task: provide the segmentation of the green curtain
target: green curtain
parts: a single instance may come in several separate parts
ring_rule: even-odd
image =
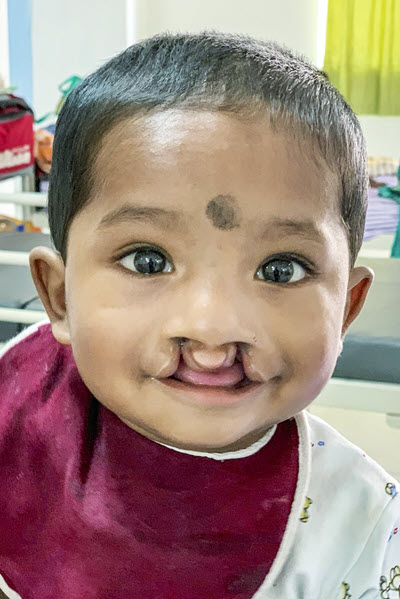
[[[329,0],[328,11],[325,59],[323,68],[333,84],[342,94],[357,114],[400,115],[400,0]]]

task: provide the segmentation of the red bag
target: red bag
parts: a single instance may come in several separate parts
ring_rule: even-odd
[[[0,97],[0,175],[16,172],[33,165],[34,161],[33,146],[34,139],[33,124],[34,123],[33,112],[23,99],[10,94],[2,94]]]

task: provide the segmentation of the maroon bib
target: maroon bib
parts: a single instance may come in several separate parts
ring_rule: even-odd
[[[287,524],[297,484],[299,455],[297,426],[294,418],[279,424],[268,443],[252,455],[223,461],[179,452],[150,440],[131,429],[92,396],[79,375],[70,346],[59,344],[52,335],[50,324],[45,324],[9,350],[0,360],[0,573],[10,587],[26,599],[248,599],[253,596],[269,572],[279,549]]]

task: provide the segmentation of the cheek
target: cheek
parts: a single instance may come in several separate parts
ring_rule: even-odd
[[[92,377],[109,378],[110,372],[115,376],[128,375],[138,370],[139,353],[138,348],[142,347],[148,331],[148,320],[136,306],[134,302],[121,301],[121,295],[119,303],[115,301],[114,292],[110,293],[105,291],[100,294],[96,292],[96,287],[87,284],[79,287],[79,293],[71,293],[68,305],[68,318],[71,337],[71,345],[75,360],[82,377],[88,376]],[[108,290],[106,285],[103,289]]]
[[[85,385],[97,399],[111,410],[122,413],[126,407],[126,398],[130,398],[132,391],[132,382],[140,385],[142,381],[141,354],[138,348],[142,347],[144,332],[139,330],[131,310],[130,320],[123,311],[97,308],[86,314],[82,309],[74,320],[71,338],[71,346],[78,371]]]
[[[83,276],[79,276],[79,269],[75,269],[74,273],[69,275],[67,289],[68,315],[73,353],[79,370],[82,376],[103,378],[106,385],[111,384],[110,375],[121,383],[121,379],[141,381],[144,373],[158,371],[161,365],[152,363],[152,357],[159,349],[159,333],[164,319],[163,310],[153,308],[155,304],[159,305],[159,288],[154,285],[140,285],[112,270],[87,268]]]
[[[88,348],[96,344],[93,350],[100,352],[102,348],[113,346],[116,351],[137,333],[143,325],[142,312],[139,307],[145,303],[142,298],[137,299],[131,285],[121,283],[121,277],[113,272],[106,272],[92,268],[84,271],[81,264],[67,280],[67,293],[68,315],[73,341],[78,342]]]
[[[325,291],[316,292],[314,288],[309,297],[297,302],[293,309],[291,323],[291,332],[285,347],[295,378],[303,381],[305,386],[310,389],[314,388],[319,392],[329,379],[334,369],[340,349],[341,330],[344,301],[339,300],[337,294],[333,295]]]
[[[148,328],[144,319],[135,313],[133,309],[127,310],[97,308],[89,312],[82,311],[73,321],[71,328],[71,343],[74,349],[74,355],[79,356],[80,360],[92,366],[96,365],[96,369],[100,372],[104,372],[103,367],[112,364],[114,371],[118,369],[123,371],[135,369],[135,362],[138,358],[145,339],[148,334]]]

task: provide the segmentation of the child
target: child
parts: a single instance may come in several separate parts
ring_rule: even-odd
[[[371,269],[353,266],[363,239],[367,181],[364,140],[356,117],[337,91],[310,63],[273,43],[263,43],[239,36],[206,33],[199,35],[161,35],[132,46],[93,73],[68,96],[57,123],[49,196],[49,221],[55,250],[38,246],[30,254],[31,273],[49,319],[26,329],[3,348],[0,364],[0,461],[2,488],[0,503],[0,570],[6,595],[28,599],[343,599],[395,597],[400,589],[400,504],[397,480],[328,425],[305,410],[331,378],[346,330],[360,312],[374,276]]]

